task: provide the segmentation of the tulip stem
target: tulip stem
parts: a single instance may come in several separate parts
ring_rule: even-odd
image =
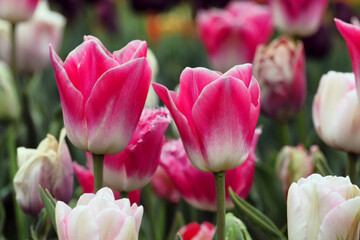
[[[214,174],[216,189],[217,209],[217,222],[216,226],[217,230],[216,229],[217,240],[225,240],[225,216],[226,212],[225,203],[225,171],[221,171],[223,172],[216,172],[212,173]]]
[[[354,153],[348,152],[347,154],[348,158],[347,167],[347,174],[350,178],[351,182],[354,184],[356,184],[356,165],[358,156],[359,155]]]
[[[11,34],[10,32],[11,38],[11,67],[15,85],[16,87],[17,93],[20,93],[20,86],[18,76],[17,63],[16,54],[17,56],[16,45],[16,23],[11,23]]]
[[[306,124],[305,109],[305,105],[302,110],[298,113],[297,122],[298,131],[299,137],[300,142],[307,146],[306,139],[306,135],[307,133],[306,128],[307,130]]]
[[[93,154],[93,163],[94,181],[94,193],[95,193],[102,188],[103,184],[103,167],[104,159],[105,155],[103,155]]]
[[[281,136],[283,146],[289,145],[290,143],[290,137],[289,130],[287,124],[287,122],[280,122],[279,124]]]

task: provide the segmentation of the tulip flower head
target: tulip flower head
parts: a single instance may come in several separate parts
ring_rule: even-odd
[[[178,203],[180,200],[180,195],[178,191],[176,189],[170,176],[169,175],[161,165],[159,165],[156,171],[151,180],[151,183],[152,189],[156,195],[162,198],[174,203]]]
[[[185,149],[191,163],[198,169],[205,172],[219,172],[234,169],[243,163],[246,159],[250,151],[251,144],[259,115],[260,107],[260,91],[259,86],[256,80],[252,75],[252,64],[237,65],[224,74],[203,68],[186,68],[182,73],[180,77],[180,87],[179,94],[169,90],[163,86],[155,83],[153,85],[155,91],[168,108],[178,128]]]
[[[55,208],[56,224],[59,240],[97,239],[106,240],[120,239],[133,240],[137,240],[143,213],[143,207],[135,204],[131,205],[128,199],[115,200],[113,193],[110,189],[105,187],[99,190],[96,194],[90,193],[86,193],[81,196],[78,201],[76,207],[72,209],[62,201],[58,201]]]
[[[65,140],[65,129],[63,129],[60,134],[59,142],[50,134],[42,141],[36,149],[28,149],[20,146],[17,150],[17,157],[19,169],[14,178],[14,185],[17,201],[22,210],[27,214],[31,216],[36,217],[43,207],[43,203],[38,189],[40,184],[43,189],[48,189],[51,194],[55,199],[67,202],[71,200],[73,189],[73,172],[70,153]]]
[[[21,22],[30,19],[34,12],[39,1],[40,0],[0,0],[0,19],[3,19],[13,23]]]
[[[146,58],[147,44],[143,41],[132,41],[124,48],[111,54],[96,37],[86,36],[83,43],[69,54],[64,63],[50,45],[50,56],[60,96],[62,107],[65,127],[68,133],[69,140],[79,149],[96,154],[105,154],[109,155],[116,154],[125,149],[132,137],[144,106],[151,79],[151,68]]]
[[[211,240],[215,234],[215,226],[208,222],[203,222],[201,225],[195,222],[193,222],[179,229],[178,232],[182,238],[184,240]]]

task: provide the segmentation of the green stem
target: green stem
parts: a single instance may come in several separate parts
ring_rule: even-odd
[[[225,216],[226,212],[225,203],[225,171],[221,172],[214,172],[214,175],[216,187],[217,210],[217,222],[216,226],[217,230],[216,229],[217,240],[225,240]]]
[[[17,62],[16,51],[16,23],[11,23],[11,34],[10,32],[11,38],[11,67],[13,76],[18,93],[20,93],[20,86],[18,76]]]
[[[146,212],[150,225],[151,238],[149,239],[156,240],[158,239],[156,229],[157,229],[155,224],[157,221],[157,219],[155,219],[155,215],[153,209],[153,198],[151,192],[150,186],[146,186],[143,191],[145,196],[145,204],[144,208]]]
[[[16,150],[16,135],[15,126],[9,126],[8,133],[8,144],[9,166],[10,178],[12,182],[17,172]],[[15,191],[13,189],[13,194],[12,194],[14,205],[15,214],[16,228],[17,226],[18,239],[26,239],[27,237],[26,229],[25,224],[25,216],[22,212],[18,204],[17,204]]]
[[[129,198],[129,192],[121,191],[120,194],[120,198]]]
[[[102,188],[103,184],[103,169],[104,155],[101,155],[93,154],[93,163],[94,181],[94,193],[95,193]]]
[[[306,128],[307,130],[306,124],[305,109],[305,105],[304,107],[299,113],[297,119],[297,126],[299,138],[300,142],[307,146],[306,139],[306,135],[307,133]]]
[[[35,125],[31,115],[30,106],[30,102],[29,93],[26,87],[24,87],[22,91],[22,115],[26,125],[27,129],[28,145],[33,148],[36,147],[37,141],[37,136],[35,128]]]
[[[281,137],[282,141],[283,146],[290,145],[290,136],[288,126],[287,127],[287,122],[280,122],[279,124]]]
[[[351,182],[354,184],[356,184],[356,166],[358,155],[354,153],[348,152],[347,154],[348,158],[347,169],[347,174],[350,178]]]

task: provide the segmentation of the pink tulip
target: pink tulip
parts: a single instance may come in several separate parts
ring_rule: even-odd
[[[159,164],[162,143],[164,136],[166,130],[171,121],[170,113],[164,108],[158,109],[144,109],[137,127],[133,136],[128,146],[121,153],[114,155],[106,155],[104,159],[104,185],[120,192],[130,192],[143,187],[150,181]],[[91,170],[92,168],[92,155],[86,152],[86,156]]]
[[[178,203],[180,199],[180,196],[173,183],[171,178],[161,165],[159,165],[154,175],[151,180],[151,184],[152,188],[156,195],[162,198],[174,203]],[[163,150],[161,154],[165,153],[164,152]]]
[[[254,63],[254,75],[259,82],[261,93],[261,111],[266,115],[278,121],[285,121],[295,116],[301,109],[305,101],[306,95],[306,82],[305,59],[305,55],[303,45],[299,40],[299,43],[284,37],[276,39],[267,46],[262,45],[257,48]]]
[[[215,233],[215,226],[208,222],[203,222],[201,225],[195,222],[193,222],[179,229],[178,233],[182,236],[182,240],[211,240],[213,237]]]
[[[96,194],[90,193],[83,194],[79,199],[75,208],[71,209],[68,205],[60,201],[57,202],[55,210],[56,224],[59,240],[77,240],[81,239],[92,240],[98,239],[105,240],[121,239],[132,240],[137,240],[143,213],[143,207],[135,204],[131,205],[128,199],[115,200],[113,193],[109,188],[101,188]]]
[[[199,209],[211,211],[216,211],[216,195],[214,178],[212,173],[201,172],[192,165],[186,155],[184,147],[180,139],[168,141],[164,144],[161,156],[161,164],[170,176],[177,190],[184,199],[192,206]],[[260,134],[260,129],[254,134],[254,138],[249,156],[245,162],[240,166],[232,170],[227,171],[225,177],[226,201],[226,208],[229,209],[234,206],[228,193],[228,189],[231,187],[235,194],[243,198],[247,196],[251,188],[253,180],[255,168],[255,151],[258,138]]]
[[[94,177],[91,171],[91,170],[85,168],[75,162],[74,164],[73,162],[73,169],[76,177],[79,183],[83,190],[83,193],[93,193],[94,191]],[[128,197],[130,201],[131,204],[135,204],[133,203],[139,204],[140,202],[140,194],[141,190],[139,189],[129,193]],[[115,199],[120,199],[121,197],[119,192],[115,191],[113,191],[113,192]]]
[[[317,31],[320,25],[326,8],[328,4],[328,0],[269,0],[270,5],[275,26],[282,32],[288,34],[292,35],[307,36],[312,34]]]
[[[168,108],[176,124],[183,142],[188,156],[192,164],[198,169],[205,172],[217,172],[229,170],[236,168],[244,162],[249,154],[251,143],[259,116],[260,104],[260,93],[259,86],[256,80],[252,75],[252,64],[245,64],[234,67],[224,74],[203,68],[186,68],[182,73],[180,77],[180,89],[179,94],[169,90],[164,86],[154,83],[153,86],[155,91]]]
[[[2,19],[15,23],[28,20],[32,15],[39,1],[40,0],[0,0],[0,19]]]
[[[146,58],[147,46],[146,42],[140,41],[132,41],[124,48],[111,54],[96,37],[86,36],[83,43],[69,54],[64,63],[50,46],[50,56],[58,87],[62,106],[64,121],[70,141],[81,150],[98,154],[105,154],[109,155],[116,154],[125,149],[132,137],[144,106],[151,79],[151,69]]]
[[[273,29],[271,14],[268,7],[251,2],[237,2],[233,1],[223,10],[217,9],[205,10],[199,11],[196,21],[199,34],[208,54],[211,65],[215,69],[223,72],[238,64],[248,63],[252,63],[257,46],[260,44],[266,43],[271,36]]]
[[[335,20],[336,25],[339,31],[346,41],[351,58],[353,70],[356,80],[356,85],[357,93],[360,99],[360,23],[357,19],[353,18],[353,24],[346,23],[340,20],[336,19]]]

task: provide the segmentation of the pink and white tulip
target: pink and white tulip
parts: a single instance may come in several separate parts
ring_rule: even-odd
[[[203,10],[199,11],[196,21],[199,34],[208,54],[211,65],[214,69],[224,72],[236,65],[246,63],[252,63],[255,52],[258,45],[266,43],[270,38],[273,31],[273,26],[271,14],[268,7],[251,2],[237,2],[233,1],[223,10],[217,9]]]
[[[360,99],[360,43],[360,22],[355,18],[353,18],[352,24],[346,23],[340,20],[336,19],[335,20],[336,25],[339,31],[346,41],[351,58],[352,65],[354,74],[355,74],[357,93]]]
[[[181,227],[178,231],[183,240],[211,240],[215,234],[216,228],[215,230],[215,226],[208,222],[203,222],[201,225],[195,222],[188,224],[185,226]]]
[[[322,76],[317,92],[314,98],[312,109],[312,114],[314,126],[320,138],[328,145],[334,148],[348,152],[356,153],[360,154],[360,105],[357,93],[356,94],[355,77],[353,73],[342,73],[331,71]]]
[[[252,64],[237,65],[224,74],[203,68],[186,68],[182,73],[180,77],[180,87],[179,94],[169,90],[164,86],[154,83],[153,86],[155,91],[168,108],[177,126],[187,154],[192,164],[198,169],[205,172],[219,172],[234,169],[243,163],[246,159],[250,151],[251,144],[258,119],[260,110],[260,91],[259,86],[256,80],[252,75]]]
[[[0,19],[3,19],[9,21],[13,23],[21,22],[30,19],[34,12],[39,1],[40,0],[0,0]]]
[[[306,82],[305,59],[305,55],[303,45],[300,41],[296,42],[287,38],[284,37],[276,39],[267,46],[261,45],[257,49],[254,62],[254,75],[259,82],[261,93],[261,112],[270,117],[279,121],[285,121],[295,116],[301,109],[305,101],[306,95]]]
[[[282,32],[291,35],[307,36],[312,34],[316,32],[320,25],[325,11],[329,1],[330,0],[269,0],[270,5],[275,26]]]
[[[86,193],[81,196],[78,201],[76,207],[72,209],[63,202],[59,201],[57,202],[55,211],[57,232],[58,234],[59,240],[76,240],[80,239],[95,240],[111,240],[116,239],[137,240],[143,213],[143,207],[135,204],[131,205],[128,199],[115,200],[113,193],[110,189],[105,187],[99,190],[96,194],[90,193]]]
[[[114,155],[105,155],[104,162],[104,185],[120,192],[130,192],[141,188],[146,185],[150,181],[158,166],[160,161],[161,146],[164,138],[164,134],[171,121],[170,113],[164,108],[158,109],[144,109],[137,127],[133,136],[128,146],[121,153]],[[86,152],[86,156],[91,170],[92,168],[92,155]]]
[[[39,185],[41,185],[43,189],[48,189],[51,194],[55,199],[69,202],[71,199],[73,191],[73,173],[70,153],[65,140],[65,129],[63,129],[60,134],[59,142],[50,134],[42,141],[40,143],[37,149],[28,149],[20,146],[17,150],[17,159],[19,168],[13,180],[16,195],[16,199],[23,212],[35,218],[44,206],[39,193]]]
[[[201,210],[216,211],[217,206],[216,201],[215,181],[212,173],[202,172],[192,166],[187,156],[183,145],[180,139],[178,140],[170,140],[164,144],[161,156],[161,166],[164,168],[171,178],[175,187],[182,197],[192,206]],[[258,130],[254,136],[250,154],[245,162],[235,169],[227,171],[225,176],[226,208],[230,209],[234,207],[227,190],[231,187],[235,194],[245,199],[251,188],[254,176],[255,166],[255,151],[258,138],[260,134],[260,130]]]
[[[343,177],[329,176],[323,177],[317,174],[313,174],[306,178],[301,178],[298,182],[291,185],[289,190],[287,204],[288,230],[288,234],[289,240],[305,240],[310,239],[327,240],[340,239],[359,240],[360,201],[360,192],[359,188],[351,183],[349,177]]]
[[[124,48],[111,54],[96,37],[86,36],[83,43],[70,53],[64,63],[50,45],[50,56],[57,83],[61,101],[65,126],[67,130],[70,141],[81,150],[98,154],[112,155],[123,151],[130,141],[133,135],[145,103],[151,79],[151,69],[146,58],[147,44],[143,41],[132,41]]]

